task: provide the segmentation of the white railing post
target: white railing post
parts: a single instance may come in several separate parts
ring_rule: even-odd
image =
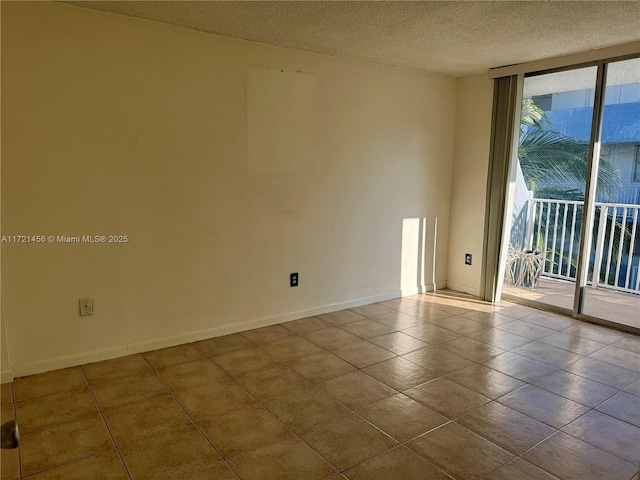
[[[627,207],[624,207],[623,209],[621,230],[620,233],[620,242],[618,250],[614,281],[614,287],[617,287],[619,282],[619,276],[624,252],[625,238],[626,221],[627,211]]]
[[[640,275],[635,274],[640,267],[640,258],[633,253],[637,246],[636,237],[640,230],[640,204],[620,204],[596,202],[594,216],[598,224],[598,230],[593,239],[591,247],[595,257],[592,262],[590,257],[587,264],[589,269],[593,264],[593,273],[586,283],[594,288],[604,288],[640,295]],[[543,269],[542,275],[574,282],[577,277],[571,271],[571,264],[574,256],[575,244],[574,239],[582,205],[581,201],[573,201],[532,198],[527,208],[529,213],[524,230],[526,243],[525,248],[535,248],[545,252],[545,264],[550,263],[549,267]],[[562,258],[566,258],[568,266],[566,272],[562,268]],[[620,229],[620,240],[616,245],[615,238]],[[554,268],[555,258],[559,258],[558,267]],[[602,272],[606,277],[604,281],[599,280]],[[612,224],[608,225],[608,218],[611,214]],[[554,213],[552,207],[555,207],[554,219],[549,218]],[[622,222],[616,221],[620,213]],[[627,264],[623,265],[625,259]]]
[[[552,241],[551,256],[551,263],[550,267],[551,269],[551,273],[561,273],[558,271],[554,272],[554,268],[556,251],[556,246],[558,227],[558,219],[560,206],[560,202],[556,200],[555,205],[554,220]],[[560,258],[561,257],[562,253],[559,253]]]
[[[610,228],[609,235],[609,242],[607,258],[605,274],[604,285],[609,285],[609,277],[611,266],[614,242],[615,237],[617,213],[617,206],[613,205],[612,207],[612,224]]]
[[[524,245],[526,249],[531,250],[533,249],[533,233],[535,221],[535,214],[536,200],[532,198],[528,200],[527,218],[525,234],[525,243]]]
[[[551,209],[551,200],[546,200],[547,209],[545,226],[544,241],[544,251],[545,261],[543,267],[542,273],[552,273],[552,267],[553,263],[551,261],[551,271],[548,271],[546,266],[548,258],[548,248],[549,228]],[[542,208],[541,210],[541,216],[542,214]]]
[[[573,258],[573,252],[574,240],[576,225],[577,212],[579,207],[576,203],[573,206],[571,226],[570,240],[569,249],[569,268],[567,274],[567,276],[571,278],[571,266]]]
[[[596,240],[595,259],[592,281],[592,288],[598,288],[600,272],[604,246],[604,241],[606,222],[608,206],[600,205],[600,210],[598,228],[598,232]]]
[[[636,230],[638,219],[638,214],[639,208],[635,208],[632,219],[632,228],[630,240],[629,250],[628,257],[628,261],[625,279],[625,288],[629,289],[633,287],[630,276],[632,271],[633,255],[635,244],[635,240]]]
[[[562,224],[561,241],[559,257],[558,275],[564,276],[562,272],[562,267],[564,258],[565,246],[565,240],[567,215],[568,203],[563,203],[563,215]],[[569,276],[569,266],[567,272],[567,276]]]

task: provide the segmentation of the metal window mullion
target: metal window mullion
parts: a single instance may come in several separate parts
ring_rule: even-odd
[[[597,70],[595,94],[589,148],[589,156],[587,170],[587,182],[585,194],[581,239],[579,247],[578,264],[573,310],[574,318],[582,313],[587,280],[594,219],[597,181],[598,175],[602,121],[604,106],[604,91],[606,87],[606,76],[607,66],[603,61],[599,61]]]

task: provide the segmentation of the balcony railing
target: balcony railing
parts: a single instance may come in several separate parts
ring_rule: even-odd
[[[589,269],[587,277],[587,284],[594,287],[601,287],[640,295],[640,226],[640,205],[596,202],[591,247],[589,253]],[[580,237],[583,221],[583,202],[534,198],[526,203],[513,226],[511,239],[512,243],[520,248],[545,252],[545,262],[542,275],[571,281],[575,281],[576,277]]]

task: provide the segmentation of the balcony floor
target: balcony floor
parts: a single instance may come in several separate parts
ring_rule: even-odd
[[[629,294],[600,288],[588,288],[585,300],[584,314],[635,328],[640,328],[640,295]],[[542,277],[538,285],[534,289],[504,284],[503,293],[524,299],[569,309],[573,308],[573,298],[575,287],[574,282],[546,277]]]

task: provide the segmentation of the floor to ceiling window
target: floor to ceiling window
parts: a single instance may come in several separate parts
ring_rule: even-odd
[[[527,74],[521,81],[521,108],[516,153],[511,159],[505,225],[509,229],[503,238],[501,262],[504,273],[503,296],[541,305],[580,317],[585,316],[640,329],[640,179],[638,153],[640,149],[640,57],[548,72]]]
[[[597,180],[591,247],[589,254],[589,267],[588,286],[585,290],[581,313],[619,323],[640,327],[640,227],[640,179],[636,170],[640,140],[640,58],[608,63],[605,84],[600,155],[600,172],[604,163],[612,169],[605,175],[599,174]]]

